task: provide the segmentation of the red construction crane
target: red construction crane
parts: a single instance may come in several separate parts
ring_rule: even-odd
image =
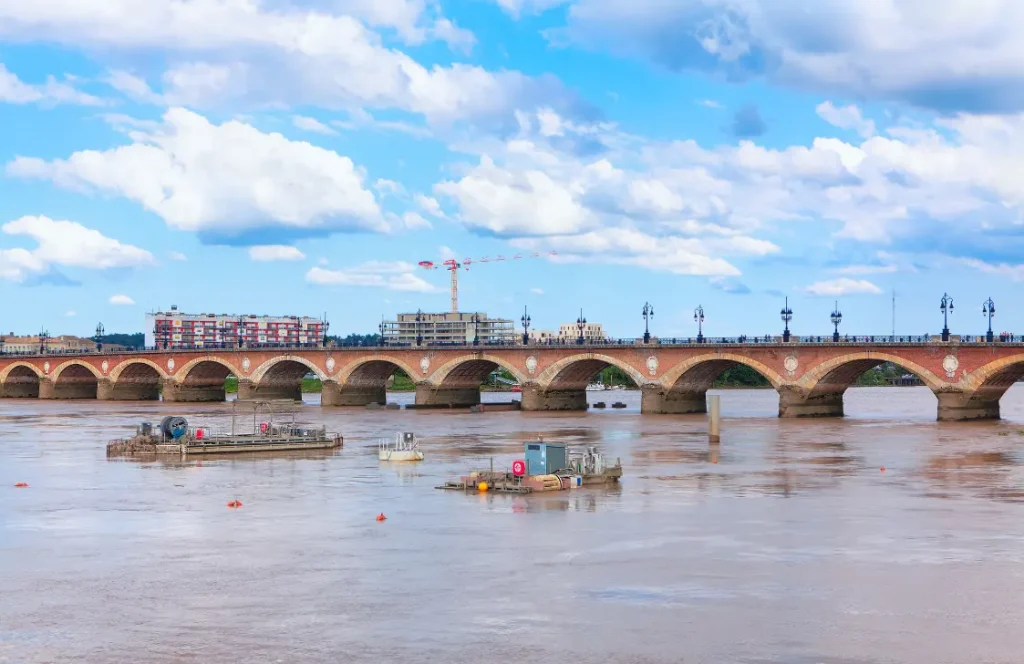
[[[486,256],[480,259],[466,258],[460,262],[452,258],[443,261],[440,267],[432,261],[425,260],[418,263],[420,267],[430,270],[438,270],[442,266],[451,273],[451,313],[458,313],[458,279],[457,275],[459,269],[468,269],[473,263],[485,263],[509,260],[502,255],[492,258]],[[510,260],[523,260],[524,255],[516,253]],[[541,257],[541,252],[533,252],[530,257],[535,258]],[[545,254],[551,256],[556,256],[558,252],[550,251]]]

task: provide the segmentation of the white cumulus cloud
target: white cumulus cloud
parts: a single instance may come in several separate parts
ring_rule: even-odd
[[[849,278],[840,278],[835,280],[821,281],[817,282],[807,287],[806,290],[809,294],[817,296],[838,296],[860,294],[867,294],[876,295],[882,293],[881,289],[869,281],[865,280],[857,280]]]
[[[248,253],[251,260],[261,262],[290,261],[300,261],[305,259],[305,254],[295,247],[286,245],[263,245],[250,247]]]
[[[134,300],[130,297],[124,294],[116,294],[111,296],[108,300],[109,304],[117,306],[129,306],[135,304]]]
[[[854,130],[866,139],[876,134],[876,126],[872,120],[864,118],[859,108],[854,105],[842,107],[837,107],[830,101],[826,101],[816,107],[817,114],[823,119],[836,127]]]
[[[359,230],[380,232],[388,230],[374,194],[365,187],[365,172],[346,157],[308,143],[291,141],[279,134],[266,134],[243,122],[231,121],[218,125],[187,109],[169,108],[159,124],[130,131],[132,143],[105,151],[82,150],[65,159],[47,160],[20,156],[6,165],[8,175],[48,179],[66,188],[110,193],[136,201],[177,229],[206,232],[220,236],[236,236],[255,229],[275,228],[302,231]]]
[[[390,290],[427,293],[438,292],[436,288],[415,274],[416,267],[412,263],[400,262],[384,262],[370,261],[354,267],[338,270],[331,270],[319,267],[313,267],[306,274],[306,281],[320,285],[333,285],[382,288]]]
[[[325,135],[337,135],[337,131],[326,125],[315,118],[297,115],[292,117],[292,122],[295,127],[302,130]]]
[[[0,103],[21,104],[39,103],[45,105],[67,104],[93,106],[99,106],[105,103],[102,99],[78,90],[69,83],[61,82],[51,76],[42,84],[27,84],[0,62]]]
[[[20,248],[0,250],[0,276],[5,279],[20,282],[28,277],[46,274],[55,266],[100,270],[116,268],[132,268],[149,266],[155,263],[153,255],[146,250],[115,240],[75,222],[51,219],[44,216],[26,216],[4,224],[0,229],[7,235],[29,237],[38,244],[31,250]]]

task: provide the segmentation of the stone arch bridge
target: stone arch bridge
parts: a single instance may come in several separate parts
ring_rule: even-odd
[[[399,368],[416,381],[416,404],[469,406],[480,402],[479,385],[498,367],[506,369],[521,382],[523,410],[586,410],[585,386],[608,365],[620,368],[642,388],[642,412],[674,414],[706,412],[706,393],[715,379],[731,366],[746,365],[763,375],[778,392],[780,417],[822,417],[843,415],[843,393],[865,371],[889,361],[918,376],[937,396],[939,420],[997,419],[1000,398],[1024,373],[1024,344],[930,343],[756,344],[537,346],[422,348],[232,349],[60,355],[0,356],[0,398],[148,400],[187,402],[224,400],[224,379],[230,375],[238,377],[240,397],[299,398],[302,378],[311,373],[323,380],[323,406],[356,406],[386,402],[386,381]]]

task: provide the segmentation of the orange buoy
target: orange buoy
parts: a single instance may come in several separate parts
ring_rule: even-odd
[[[376,518],[377,523],[378,522],[382,522],[386,520],[388,518],[382,513],[380,513]]]
[[[28,484],[24,482],[19,482],[15,484],[16,489],[17,488],[28,488]]]
[[[228,502],[227,505],[230,508],[239,508],[243,506],[242,502],[237,500],[233,500]]]
[[[885,472],[886,470],[885,466],[882,466],[880,469],[881,472]]]

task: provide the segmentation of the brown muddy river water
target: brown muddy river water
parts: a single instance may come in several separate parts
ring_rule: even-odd
[[[723,391],[723,443],[710,449],[703,416],[640,416],[638,393],[598,394],[603,401],[624,400],[631,408],[575,414],[463,413],[302,409],[301,419],[345,434],[345,449],[330,454],[172,462],[106,460],[105,443],[167,413],[185,414],[194,424],[227,422],[229,405],[0,401],[0,663],[296,663],[723,662],[809,664],[1023,662],[1024,650],[1024,386],[1017,385],[1003,398],[1003,422],[936,424],[936,400],[926,388],[866,388],[849,390],[845,420],[779,421],[774,391]],[[441,492],[433,487],[472,468],[507,467],[539,433],[549,440],[595,446],[622,461],[626,474],[620,487],[521,497]],[[386,466],[376,459],[377,438],[415,430],[427,457],[421,464]]]

